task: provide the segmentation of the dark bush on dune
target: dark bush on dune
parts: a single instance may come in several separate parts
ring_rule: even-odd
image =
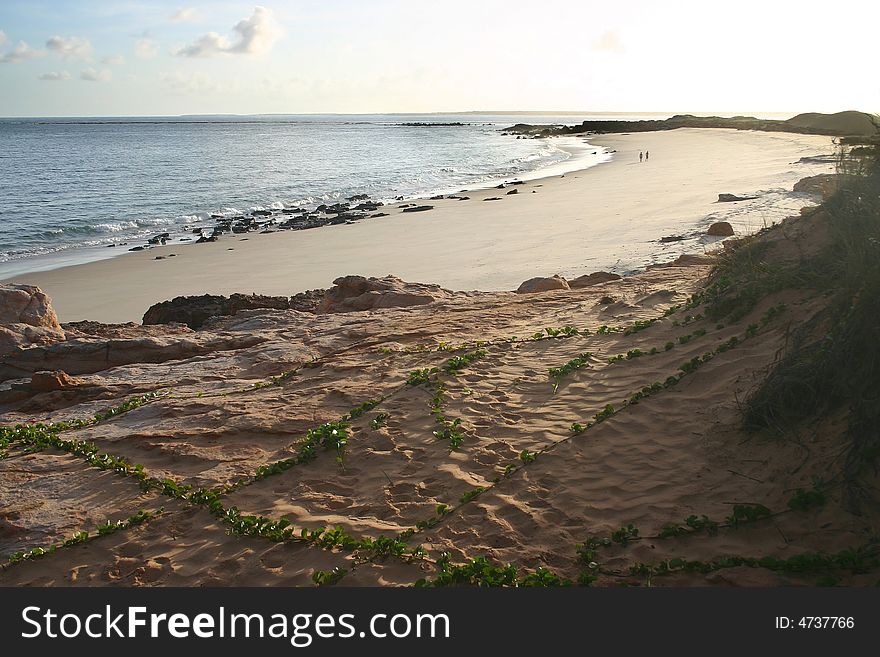
[[[880,145],[875,141],[861,144],[858,151],[844,147],[839,167],[840,173],[853,174],[842,187],[821,206],[822,217],[827,220],[828,242],[816,256],[802,262],[776,279],[779,283],[764,283],[763,291],[789,284],[792,280],[809,281],[830,291],[830,302],[824,311],[794,332],[789,348],[765,380],[746,401],[745,420],[750,427],[784,431],[842,410],[848,418],[844,476],[853,510],[870,495],[867,488],[860,481],[864,475],[875,472],[880,454],[880,164]]]

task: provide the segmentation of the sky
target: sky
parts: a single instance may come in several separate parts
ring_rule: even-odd
[[[880,77],[871,73],[880,3],[857,0],[822,1],[731,0],[723,3],[701,1],[594,0],[273,0],[213,2],[113,0],[0,0],[0,116],[134,116],[208,114],[450,112],[461,111],[702,112],[749,113],[858,110],[880,112]]]

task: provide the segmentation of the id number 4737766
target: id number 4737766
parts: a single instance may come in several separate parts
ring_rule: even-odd
[[[797,618],[782,616],[775,617],[775,625],[776,629],[853,629],[855,624],[854,617],[822,616],[805,616]]]

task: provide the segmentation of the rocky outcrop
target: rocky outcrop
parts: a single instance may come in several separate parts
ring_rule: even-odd
[[[568,282],[569,287],[574,288],[582,288],[621,279],[620,275],[609,272],[600,271],[578,277]]]
[[[66,373],[74,375],[94,373],[115,367],[135,363],[159,363],[190,358],[215,352],[241,349],[254,346],[265,341],[264,336],[248,336],[210,335],[202,339],[198,333],[190,336],[146,337],[135,339],[113,339],[103,340],[73,339],[45,346],[34,346],[8,354],[0,360],[0,381],[29,377],[35,372],[62,370]]]
[[[521,294],[525,294],[543,292],[555,290],[566,290],[570,289],[569,283],[562,277],[558,275],[550,277],[537,277],[524,281],[515,292]]]
[[[0,355],[36,344],[49,344],[65,339],[65,334],[58,321],[49,297],[38,287],[26,285],[0,284]]]
[[[427,304],[436,301],[451,298],[453,293],[434,284],[408,283],[392,275],[378,278],[350,275],[333,280],[334,287],[326,291],[317,311],[319,313],[338,313],[396,307],[404,307]]]
[[[712,236],[721,236],[725,237],[734,235],[734,230],[730,223],[723,221],[714,223],[707,229],[707,235]]]
[[[194,330],[200,329],[209,318],[220,316],[231,316],[242,310],[263,309],[285,310],[290,309],[314,313],[324,296],[324,290],[314,290],[298,294],[293,297],[235,294],[228,297],[219,295],[183,296],[152,305],[143,316],[143,325],[169,324],[174,323],[183,324]]]

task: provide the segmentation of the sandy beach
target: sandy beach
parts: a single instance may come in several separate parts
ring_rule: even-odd
[[[800,158],[831,153],[830,137],[713,129],[681,129],[647,134],[591,136],[590,144],[617,151],[610,162],[567,175],[530,181],[515,187],[468,192],[469,200],[428,201],[434,210],[406,214],[394,205],[382,209],[391,216],[310,230],[228,236],[215,243],[170,245],[96,262],[18,276],[11,281],[38,285],[51,296],[61,321],[92,320],[107,322],[139,321],[149,305],[181,295],[247,293],[290,295],[307,289],[328,288],[336,277],[348,274],[379,276],[392,273],[406,280],[437,283],[452,290],[512,290],[531,276],[559,274],[570,277],[601,270],[629,274],[653,263],[670,261],[682,253],[699,253],[715,247],[718,239],[705,236],[705,228],[715,221],[729,221],[740,236],[785,218],[813,200],[803,194],[791,194],[792,185],[801,178],[831,171],[829,164],[797,163]],[[736,203],[717,203],[718,194],[758,195],[758,199]],[[650,150],[650,161],[639,164],[638,152]],[[680,235],[684,240],[660,244],[660,238]]]
[[[164,248],[24,278],[47,289],[64,319],[137,320],[149,303],[186,293],[254,291],[287,295],[304,288],[327,286],[311,308],[255,308],[210,314],[198,324],[59,324],[48,297],[35,287],[6,288],[0,389],[0,584],[56,586],[396,586],[466,584],[518,586],[711,586],[870,585],[878,577],[876,452],[851,437],[859,428],[845,404],[811,417],[797,403],[825,378],[872,365],[876,296],[862,293],[877,261],[862,246],[876,244],[876,233],[836,206],[835,185],[866,185],[857,198],[876,199],[876,186],[844,176],[808,181],[821,195],[791,194],[793,180],[824,172],[826,166],[796,162],[829,150],[829,138],[686,130],[645,136],[611,135],[594,141],[617,151],[615,161],[586,171],[436,202],[436,209],[347,225]],[[523,279],[672,260],[678,249],[713,249],[707,257],[684,258],[590,286],[511,292]],[[761,230],[723,246],[705,236],[707,223],[729,219],[739,235]],[[780,357],[826,358],[818,342],[845,346],[823,369]],[[389,271],[422,282],[351,277],[331,286],[329,281],[346,273],[383,274]],[[720,193],[755,195],[750,201],[716,203]],[[660,236],[693,234],[687,240],[658,244]],[[854,347],[845,342],[853,325],[862,332]],[[637,163],[642,147],[652,151],[649,163]],[[876,385],[869,371],[854,383]]]

